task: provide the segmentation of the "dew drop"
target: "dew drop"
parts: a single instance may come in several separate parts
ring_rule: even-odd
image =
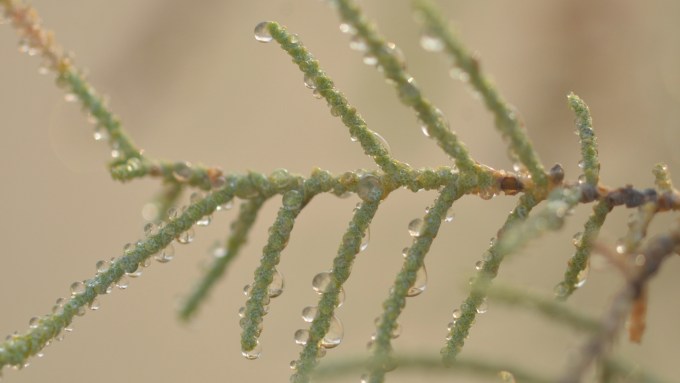
[[[221,205],[218,206],[216,210],[219,211],[225,211],[229,210],[233,208],[233,202],[234,201],[230,200],[225,203]]]
[[[446,222],[452,222],[455,217],[454,210],[453,210],[454,208],[452,207],[447,210],[444,220]]]
[[[581,169],[584,169],[585,167],[585,162],[582,160],[581,159],[578,163],[578,167]]]
[[[291,190],[283,194],[282,200],[282,204],[285,209],[290,211],[297,210],[302,206],[304,198],[303,193],[297,190]]]
[[[370,241],[370,227],[367,227],[362,239],[360,246],[360,252],[364,251],[368,246]]]
[[[308,306],[303,309],[302,314],[302,319],[306,322],[310,323],[316,318],[318,314],[318,310],[317,307],[312,306]]]
[[[273,277],[272,281],[268,287],[268,294],[270,298],[274,298],[279,296],[283,293],[285,284],[285,280],[283,275],[275,268],[273,271]]]
[[[568,288],[566,284],[567,283],[561,282],[554,287],[554,293],[557,298],[565,298],[568,294],[569,289]]]
[[[424,265],[416,272],[416,279],[413,285],[407,292],[407,297],[413,297],[419,295],[426,290],[428,280],[427,273],[425,265]]]
[[[627,252],[627,248],[625,244],[622,241],[617,244],[615,249],[618,254],[624,254]]]
[[[40,319],[37,317],[32,317],[29,321],[29,328],[34,329],[38,327],[40,322]]]
[[[78,281],[73,283],[72,283],[70,287],[71,295],[74,296],[81,294],[85,292],[85,285],[82,281]]]
[[[404,247],[402,250],[402,255],[405,259],[408,255],[408,253],[410,249],[409,247]]]
[[[238,315],[240,318],[244,318],[245,316],[246,311],[246,307],[242,306],[241,306],[238,311]]]
[[[308,342],[309,336],[309,331],[305,329],[298,329],[294,334],[294,339],[296,344],[304,346]]]
[[[252,289],[252,286],[250,284],[246,284],[243,288],[242,290],[244,295],[247,297],[249,297],[251,293]]]
[[[145,235],[145,237],[149,237],[157,234],[158,232],[158,227],[155,223],[151,222],[148,223],[144,225],[143,231]]]
[[[458,308],[457,308],[453,310],[452,315],[452,316],[454,320],[455,321],[461,318],[462,316],[462,311]]]
[[[127,277],[126,276],[122,276],[115,284],[119,289],[124,290],[128,288],[129,286],[129,281]]]
[[[321,341],[321,346],[327,349],[337,347],[341,342],[343,338],[344,334],[344,329],[342,324],[338,318],[334,314],[331,318],[328,331]]]
[[[587,262],[584,269],[579,272],[577,276],[577,281],[575,285],[576,288],[581,288],[586,283],[588,275],[589,275],[590,267],[590,263],[588,260]]]
[[[297,370],[297,361],[294,360],[289,363],[289,365],[290,369],[294,371]]]
[[[478,312],[476,313],[482,314],[487,312],[488,310],[488,304],[485,298],[478,306],[476,310]]]
[[[331,283],[332,279],[331,273],[327,272],[321,272],[314,276],[312,282],[312,286],[313,290],[319,294],[322,294],[327,291]]]
[[[212,215],[206,215],[199,219],[196,223],[197,226],[205,227],[209,225],[212,221]]]
[[[364,64],[371,66],[374,66],[378,64],[378,58],[373,55],[369,53],[365,53],[362,60]]]
[[[254,35],[256,40],[263,43],[269,43],[274,39],[268,29],[270,22],[266,21],[258,23],[254,29]]]
[[[386,139],[376,132],[372,130],[372,134],[376,137],[379,142],[380,146],[387,152],[388,155],[391,151],[391,148],[389,144]],[[356,137],[355,140],[356,142]]]
[[[345,298],[345,292],[343,287],[340,287],[340,289],[338,295],[338,302],[336,307],[340,307],[344,304]]]
[[[108,271],[110,266],[110,262],[106,260],[99,260],[101,261],[97,261],[95,266],[98,274],[107,272]]]
[[[191,163],[187,162],[179,162],[174,165],[173,170],[173,176],[177,181],[182,182],[188,182],[192,176],[193,172]]]
[[[475,269],[478,271],[482,270],[484,268],[485,264],[486,263],[482,260],[475,262]]]
[[[583,235],[583,233],[581,232],[576,232],[572,238],[572,242],[574,246],[578,248],[579,247],[582,245]]]
[[[109,134],[107,130],[103,127],[101,126],[97,126],[94,131],[93,136],[95,141],[107,141],[109,138]]]
[[[312,92],[313,97],[317,99],[321,99],[323,96],[318,89],[314,89]]]
[[[72,93],[69,92],[64,95],[64,98],[66,102],[73,102],[77,101],[77,97],[76,94]]]
[[[503,370],[498,373],[499,378],[500,378],[503,383],[515,383],[516,381],[514,375],[508,371]]]
[[[458,80],[462,82],[466,83],[468,82],[470,77],[469,74],[460,68],[456,66],[454,66],[450,69],[449,74],[454,80]]]
[[[242,354],[246,359],[250,360],[254,360],[259,358],[261,354],[262,350],[262,346],[260,345],[259,341],[256,341],[256,345],[255,346],[252,350],[248,350],[242,349]]]
[[[306,72],[303,78],[304,85],[308,88],[313,90],[316,89],[316,85],[314,79],[315,81],[315,76],[312,75]]]
[[[176,237],[177,242],[181,244],[188,244],[192,242],[195,236],[195,232],[193,228],[189,228],[189,229],[180,234]]]
[[[410,77],[403,83],[399,84],[398,89],[398,95],[402,103],[408,106],[414,105],[421,99],[421,95],[414,78]]]
[[[444,48],[444,43],[439,37],[434,35],[430,32],[426,32],[421,36],[420,43],[421,47],[425,50],[431,52],[441,52]]]
[[[367,50],[367,46],[364,40],[359,36],[353,36],[350,40],[349,47],[350,45],[350,49],[361,52],[365,52]]]
[[[167,246],[154,256],[154,259],[160,263],[165,263],[169,262],[174,258],[175,252],[174,247],[170,244]]]
[[[96,298],[89,303],[89,308],[94,311],[98,310],[100,307],[100,303],[98,299]]]
[[[423,227],[423,220],[419,218],[414,218],[408,225],[408,230],[410,235],[415,238],[415,237],[419,237],[422,233]]]
[[[356,191],[358,196],[363,200],[367,202],[374,202],[379,200],[382,196],[384,192],[381,182],[380,178],[374,175],[370,174],[365,174],[360,178],[358,182]]]

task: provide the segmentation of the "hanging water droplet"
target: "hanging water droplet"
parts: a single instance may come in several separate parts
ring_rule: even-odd
[[[305,86],[310,89],[316,89],[316,85],[314,79],[315,81],[315,76],[309,73],[305,73],[303,80]]]
[[[573,285],[577,288],[580,288],[586,283],[590,268],[590,264],[589,259],[586,263],[585,267],[577,274],[577,281],[575,285]]]
[[[565,282],[559,282],[554,288],[554,293],[557,298],[565,298],[568,294],[569,290],[568,287]]]
[[[283,207],[288,210],[298,210],[302,205],[304,201],[304,197],[303,193],[297,190],[290,190],[283,195],[282,200]]]
[[[372,131],[372,133],[377,139],[382,148],[388,153],[386,154],[390,154],[391,150],[391,148],[389,144],[386,139],[376,132],[374,131]],[[356,142],[356,137],[355,140]]]
[[[585,168],[585,164],[584,160],[580,160],[578,163],[578,167],[581,169],[584,169]]]
[[[332,281],[332,277],[331,273],[327,272],[321,272],[314,276],[312,283],[313,290],[319,294],[326,292]]]
[[[154,256],[154,259],[160,263],[165,263],[169,262],[174,258],[175,252],[174,247],[170,244],[167,246]]]
[[[379,200],[383,196],[384,190],[382,186],[380,178],[374,175],[370,174],[366,174],[361,176],[358,182],[356,191],[358,196],[363,200],[367,202],[374,202]]]
[[[261,354],[262,350],[262,346],[260,345],[259,341],[256,341],[256,343],[255,347],[251,350],[247,350],[243,349],[242,354],[246,359],[250,360],[254,360],[259,358]]]
[[[503,383],[515,383],[516,381],[514,376],[511,372],[503,370],[498,373],[499,378],[500,378]]]
[[[454,208],[452,207],[447,210],[444,220],[446,222],[452,222],[455,217],[454,210]]]
[[[98,310],[100,307],[100,303],[98,299],[96,298],[94,298],[89,304],[89,308],[94,311]]]
[[[251,293],[252,289],[252,286],[250,284],[246,284],[243,288],[242,290],[244,295],[247,297],[249,297]]]
[[[408,253],[410,249],[409,247],[404,247],[402,250],[402,255],[405,259],[408,255]]]
[[[212,215],[206,215],[199,219],[196,223],[197,226],[205,227],[209,225],[211,223],[212,219]]]
[[[449,74],[454,80],[458,80],[462,82],[467,83],[469,80],[469,74],[457,66],[454,66],[450,69]]]
[[[81,294],[85,292],[85,284],[81,281],[77,281],[73,283],[72,283],[70,287],[71,295],[74,296]]]
[[[461,309],[457,308],[453,310],[452,315],[452,316],[454,320],[455,321],[461,318],[462,317],[462,313]]]
[[[285,280],[282,274],[275,268],[273,271],[273,278],[268,288],[268,294],[270,298],[274,298],[279,296],[283,293],[285,284]]]
[[[156,224],[152,222],[146,223],[143,229],[146,238],[157,234],[158,232],[158,228]]]
[[[192,242],[195,236],[195,232],[193,228],[189,228],[189,229],[180,234],[176,237],[177,242],[181,244],[188,244]]]
[[[428,281],[427,272],[424,264],[416,273],[416,279],[413,285],[407,292],[406,297],[413,297],[419,295],[426,290]]]
[[[399,84],[398,89],[398,95],[402,103],[408,106],[412,106],[418,103],[421,98],[420,91],[414,78],[410,77],[406,81]]]
[[[302,314],[302,319],[306,322],[310,323],[316,318],[318,314],[318,310],[317,307],[312,306],[308,306],[303,309]]]
[[[309,331],[305,329],[300,329],[296,331],[294,335],[294,339],[296,344],[304,346],[307,342],[309,338]]]
[[[582,245],[583,235],[583,233],[581,232],[576,232],[572,238],[572,242],[574,246],[578,248],[579,247]]]
[[[64,100],[67,102],[73,102],[77,101],[78,98],[77,98],[76,94],[72,93],[69,92],[64,95]]]
[[[426,32],[421,36],[420,43],[421,47],[426,51],[435,52],[441,52],[444,48],[444,43],[439,37],[435,35],[430,32]]]
[[[109,270],[110,262],[106,260],[99,260],[101,261],[97,261],[95,266],[97,271],[97,274],[104,273]]]
[[[29,328],[34,329],[38,327],[40,322],[40,319],[37,317],[32,317],[29,321]]]
[[[582,185],[586,183],[587,180],[585,174],[582,174],[578,176],[578,181],[577,179],[578,184]]]
[[[370,227],[367,227],[362,239],[360,246],[360,252],[364,251],[368,246],[370,241]]]
[[[342,324],[338,318],[334,314],[331,318],[328,331],[321,341],[321,346],[327,349],[337,347],[341,342],[343,338],[344,334],[344,329]]]
[[[484,268],[485,262],[482,260],[475,262],[475,269],[478,271],[482,270]]]
[[[350,45],[350,49],[361,52],[365,52],[367,50],[367,46],[363,38],[357,35],[358,36],[353,36],[350,40],[349,47]]]
[[[238,315],[240,318],[244,318],[245,316],[246,311],[246,307],[242,306],[241,306],[238,311]]]
[[[316,90],[315,88],[312,92],[313,97],[317,99],[321,99],[323,96],[319,90],[318,87]]]
[[[107,141],[109,138],[109,134],[107,130],[102,126],[97,126],[94,131],[93,136],[96,142],[97,141]]]
[[[336,307],[340,307],[344,304],[345,298],[345,292],[343,287],[341,285],[338,295],[338,302]]]
[[[355,31],[354,27],[347,23],[341,23],[339,26],[339,28],[342,33],[349,34],[354,34],[356,33],[356,29]]]
[[[623,241],[618,241],[618,242],[615,249],[618,254],[625,254],[627,251],[627,247]]]
[[[270,23],[271,22],[265,21],[257,24],[254,30],[254,35],[256,40],[263,43],[267,43],[272,42],[273,38],[268,28]]]
[[[487,312],[488,310],[488,304],[485,298],[478,306],[476,310],[478,314],[482,314]]]
[[[177,181],[182,182],[188,182],[192,176],[193,172],[191,163],[187,162],[179,162],[174,165],[173,170],[173,176]]]
[[[369,53],[365,53],[362,60],[364,64],[371,66],[374,66],[378,64],[378,58],[373,55]]]
[[[225,203],[221,205],[218,205],[216,210],[219,211],[223,211],[230,210],[233,206],[233,202],[234,201],[230,200]]]
[[[122,276],[115,284],[119,289],[123,290],[127,289],[129,285],[129,281],[127,277],[126,276]]]
[[[289,365],[290,369],[294,371],[297,370],[297,361],[294,360],[289,363]]]
[[[423,220],[419,218],[415,218],[408,224],[408,228],[409,234],[413,237],[418,237],[422,234],[423,226]]]

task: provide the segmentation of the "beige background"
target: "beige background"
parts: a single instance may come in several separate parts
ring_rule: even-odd
[[[34,4],[65,47],[77,53],[76,62],[89,71],[93,86],[111,97],[111,104],[136,142],[152,156],[220,166],[227,171],[270,171],[282,167],[307,175],[315,165],[336,172],[374,166],[350,140],[341,123],[302,84],[302,75],[277,46],[257,43],[251,34],[256,22],[269,19],[280,21],[300,36],[371,126],[390,142],[394,156],[418,167],[449,163],[433,142],[423,137],[411,112],[402,106],[377,72],[362,64],[358,53],[350,51],[333,12],[320,1],[113,1],[35,0]],[[672,1],[487,1],[447,2],[446,11],[471,49],[476,50],[504,96],[521,110],[544,164],[562,163],[571,181],[578,177],[578,145],[565,96],[572,90],[582,96],[592,108],[600,145],[604,184],[652,186],[651,166],[663,160],[679,175],[680,103],[680,3]],[[267,204],[245,250],[191,326],[183,326],[175,320],[176,301],[194,282],[213,242],[224,237],[235,212],[218,214],[209,228],[198,230],[195,244],[177,247],[177,259],[168,265],[154,265],[128,289],[101,298],[102,309],[75,320],[74,331],[23,372],[4,371],[8,381],[19,382],[288,381],[288,363],[300,352],[291,335],[304,325],[298,313],[317,300],[309,285],[314,274],[329,267],[356,200],[321,196],[302,213],[280,267],[287,279],[286,292],[272,303],[263,334],[264,353],[258,362],[240,357],[237,309],[245,302],[240,288],[250,281],[278,202]],[[51,78],[36,74],[40,60],[16,53],[16,35],[7,25],[0,27],[0,156],[4,173],[0,202],[2,253],[0,260],[0,330],[25,332],[29,317],[47,312],[56,298],[66,295],[71,282],[93,276],[95,261],[121,254],[123,245],[142,236],[141,206],[157,191],[157,181],[145,180],[123,185],[111,181],[105,169],[109,149],[92,140],[91,128],[77,105],[67,104]],[[456,220],[444,226],[427,260],[431,284],[424,295],[410,300],[402,320],[403,334],[394,344],[399,351],[438,353],[452,312],[465,295],[464,286],[476,262],[512,206],[515,198],[502,197],[486,202],[470,196],[456,204]],[[495,167],[509,168],[505,146],[493,129],[491,117],[463,85],[448,78],[446,58],[422,51],[418,43],[419,30],[405,1],[365,1],[366,12],[406,54],[410,69],[427,95],[443,110],[476,159]],[[337,311],[346,328],[344,344],[327,355],[327,362],[343,356],[363,355],[376,315],[401,261],[401,248],[410,244],[405,225],[433,201],[435,194],[399,191],[386,202],[373,223],[371,246],[359,256],[347,286],[347,303]],[[488,313],[478,319],[464,354],[514,362],[547,374],[558,374],[583,339],[541,318],[492,304]],[[621,340],[620,351],[649,369],[675,379],[679,340],[676,274],[680,271],[680,259],[672,258],[652,285],[648,331],[641,347]],[[503,266],[499,280],[550,294],[572,252],[570,239],[589,215],[590,207],[582,206],[561,233],[547,235]],[[607,269],[592,272],[588,284],[569,302],[597,317],[605,308],[622,279]],[[616,211],[602,233],[602,240],[610,244],[625,231],[626,211]],[[426,382],[433,377],[395,373],[392,382]],[[655,233],[665,229],[671,220],[668,213],[654,222]],[[340,381],[359,381],[357,375]]]

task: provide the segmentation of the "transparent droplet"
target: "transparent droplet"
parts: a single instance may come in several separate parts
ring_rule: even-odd
[[[242,354],[246,359],[250,360],[254,360],[259,358],[261,354],[262,350],[262,346],[260,345],[259,341],[256,341],[256,343],[255,347],[251,350],[242,350]]]
[[[446,222],[452,222],[455,216],[454,212],[453,207],[452,207],[447,210],[444,220]]]
[[[336,307],[339,307],[343,305],[345,300],[345,292],[343,287],[340,287],[340,289],[338,295],[338,302]]]
[[[318,314],[318,310],[317,307],[312,306],[308,306],[303,309],[302,314],[302,319],[306,322],[310,323],[316,318]]]
[[[421,98],[420,91],[417,86],[416,82],[414,78],[410,77],[406,81],[399,84],[398,87],[398,95],[402,103],[409,106],[415,105]]]
[[[70,287],[71,295],[74,296],[81,294],[85,292],[85,284],[81,281],[77,281],[73,283],[72,283]]]
[[[410,249],[409,247],[404,247],[402,250],[402,255],[405,259],[408,255],[408,253]]]
[[[426,290],[428,280],[427,273],[425,265],[424,265],[416,272],[416,279],[412,287],[408,289],[407,296],[412,297],[419,295]]]
[[[467,83],[469,80],[469,74],[457,66],[453,66],[450,70],[449,73],[450,77],[451,77],[456,80]]]
[[[367,50],[367,46],[364,40],[359,36],[353,36],[350,40],[349,47],[350,45],[350,49],[361,52],[365,52]]]
[[[373,55],[369,53],[365,53],[362,60],[364,64],[371,66],[374,66],[378,64],[378,58]]]
[[[559,282],[554,288],[554,293],[557,298],[563,298],[567,296],[569,290],[565,282]]]
[[[290,369],[294,371],[297,370],[297,361],[294,360],[289,363],[289,365]]]
[[[196,223],[197,227],[198,226],[204,227],[207,226],[211,223],[212,219],[212,215],[206,215],[199,219]]]
[[[408,228],[409,234],[413,237],[418,237],[422,234],[423,224],[423,220],[419,218],[415,218],[408,224]]]
[[[107,272],[108,271],[110,266],[110,262],[107,260],[99,260],[101,261],[97,261],[95,266],[98,274]]]
[[[354,27],[347,23],[341,23],[339,26],[339,28],[342,33],[349,34],[354,34],[356,33],[356,29],[355,31]]]
[[[304,199],[303,193],[297,190],[292,190],[285,193],[282,198],[282,203],[284,208],[288,210],[297,210],[302,206]]]
[[[426,32],[421,36],[420,43],[421,46],[424,50],[432,52],[441,52],[444,48],[444,43],[441,39],[430,32]]]
[[[243,288],[242,290],[244,295],[247,297],[249,297],[251,293],[252,289],[252,286],[250,284],[246,284]]]
[[[193,173],[192,167],[191,163],[187,162],[179,162],[174,165],[173,170],[173,176],[177,181],[182,182],[188,182],[191,177]]]
[[[64,98],[66,102],[73,102],[77,101],[78,98],[77,98],[76,94],[72,93],[69,92],[64,95]]]
[[[119,289],[123,290],[127,289],[129,285],[129,281],[127,277],[126,276],[122,276],[115,284]]]
[[[367,374],[362,374],[360,378],[360,383],[368,383],[369,381],[369,375]]]
[[[180,234],[176,237],[177,242],[181,244],[188,244],[192,242],[195,236],[195,232],[193,228],[189,228],[189,229]]]
[[[254,35],[256,40],[263,43],[270,43],[273,39],[268,29],[270,22],[265,21],[257,24],[254,30]]]
[[[324,337],[321,342],[321,346],[327,349],[337,347],[341,342],[343,338],[344,334],[344,329],[342,324],[338,318],[334,314],[331,318],[329,327],[328,331]]]
[[[152,236],[157,234],[158,232],[158,227],[155,223],[151,222],[150,222],[146,224],[145,225],[143,229],[143,230],[146,237]]]
[[[582,244],[583,237],[583,233],[581,232],[576,232],[572,238],[572,242],[575,247],[580,247]]]
[[[316,89],[316,85],[314,79],[315,81],[315,76],[312,75],[308,73],[305,73],[303,80],[305,86],[310,89]]]
[[[452,313],[452,318],[453,316],[454,321],[460,319],[462,317],[462,313],[461,309],[457,308],[455,309],[454,309]]]
[[[578,163],[578,167],[581,169],[584,169],[585,167],[585,162],[582,160],[581,159]]]
[[[29,321],[29,328],[34,329],[38,327],[40,322],[40,319],[37,317],[32,317]]]
[[[627,248],[625,244],[621,241],[620,240],[617,244],[615,249],[618,254],[624,254],[627,252]]]
[[[362,240],[360,246],[360,252],[365,250],[368,246],[370,241],[370,227],[367,227],[367,228],[362,238]]]
[[[314,89],[312,92],[313,97],[317,99],[321,99],[323,96],[319,90],[320,89]]]
[[[242,306],[241,306],[238,311],[238,315],[240,318],[244,318],[245,316],[246,311],[246,307]]]
[[[637,266],[643,266],[646,262],[646,256],[643,254],[637,254],[634,259],[634,264]]]
[[[384,192],[380,179],[376,176],[371,174],[364,174],[359,180],[357,186],[357,195],[363,200],[367,202],[374,202],[379,200],[382,196]]]
[[[216,210],[219,211],[224,211],[229,210],[233,208],[233,202],[234,201],[230,200],[223,204],[218,206]]]
[[[285,284],[285,280],[282,274],[275,268],[273,271],[273,278],[271,283],[268,288],[268,294],[270,298],[274,298],[279,296],[283,293]]]
[[[500,378],[503,383],[515,383],[516,381],[514,376],[511,372],[503,370],[498,373],[499,378]]]
[[[96,298],[89,303],[89,308],[94,311],[98,310],[100,307],[100,303],[98,299]]]
[[[97,141],[106,141],[109,139],[109,135],[107,130],[103,127],[101,126],[97,126],[94,131],[93,136],[96,142]]]
[[[476,310],[478,312],[476,313],[482,314],[487,312],[488,310],[488,304],[485,298],[478,306]]]
[[[372,133],[378,140],[383,149],[389,154],[391,152],[391,148],[389,144],[386,139],[376,132],[374,131],[372,131]],[[356,138],[353,140],[356,141]]]
[[[327,291],[331,283],[332,277],[331,273],[327,272],[321,272],[314,276],[312,282],[312,286],[313,290],[319,294],[321,294]]]
[[[154,256],[154,259],[160,263],[165,263],[169,262],[174,258],[175,252],[174,248],[171,244],[167,246]]]
[[[478,271],[482,270],[485,264],[486,263],[482,260],[475,262],[475,269]]]
[[[309,331],[305,329],[300,329],[296,331],[294,335],[294,339],[296,344],[304,346],[308,342],[309,338]]]
[[[577,276],[577,281],[575,285],[576,288],[580,288],[586,283],[588,275],[589,275],[590,267],[590,263],[588,260],[583,270],[580,271]]]

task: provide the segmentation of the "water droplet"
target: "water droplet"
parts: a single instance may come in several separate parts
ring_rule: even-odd
[[[240,318],[244,318],[245,316],[246,311],[246,307],[242,306],[241,306],[238,311],[238,315]]]
[[[185,231],[176,237],[177,242],[181,244],[188,244],[192,242],[195,236],[195,232],[193,228],[189,228],[189,229]]]
[[[270,22],[265,21],[257,24],[254,30],[254,35],[256,40],[263,43],[270,43],[273,39],[268,29]]]
[[[40,319],[37,317],[32,317],[29,321],[29,328],[34,329],[38,327],[40,322]]]
[[[242,290],[244,295],[247,297],[249,297],[251,293],[252,289],[252,286],[250,284],[246,284],[243,288]]]
[[[515,378],[513,374],[507,371],[503,370],[498,373],[498,375],[502,382],[507,383],[514,383],[516,382]]]
[[[482,260],[475,262],[475,269],[478,271],[482,270],[484,268],[485,262]]]
[[[174,165],[173,170],[173,176],[177,181],[182,182],[188,182],[192,176],[193,172],[191,163],[187,162],[179,162]]]
[[[316,76],[309,74],[311,73],[305,73],[303,80],[305,86],[310,89],[316,89],[316,85],[314,81],[315,77]]]
[[[288,210],[298,210],[302,205],[304,201],[304,197],[303,193],[297,190],[290,190],[283,195],[282,200],[283,207]]]
[[[371,202],[378,201],[382,196],[384,192],[381,182],[380,178],[374,175],[370,174],[366,174],[360,177],[358,182],[356,191],[358,196],[363,200],[367,202]]]
[[[428,280],[427,273],[425,265],[424,265],[416,272],[416,279],[412,287],[408,290],[406,295],[409,297],[413,297],[419,295],[426,290]]]
[[[362,240],[360,246],[360,252],[365,250],[368,246],[370,241],[370,227],[367,227],[367,228],[362,238]]]
[[[643,266],[646,262],[646,256],[643,254],[639,254],[635,256],[634,260],[634,264],[637,266]]]
[[[419,218],[415,218],[408,224],[408,228],[409,234],[413,237],[418,237],[422,234],[423,226],[423,220]]]
[[[361,52],[365,52],[367,50],[367,46],[364,40],[359,36],[353,36],[350,40],[349,47],[350,45],[350,49]]]
[[[344,329],[342,324],[338,318],[334,314],[331,318],[328,331],[324,337],[321,342],[321,346],[327,349],[337,347],[341,342],[343,338],[344,334]]]
[[[217,206],[216,210],[219,211],[225,211],[229,210],[233,208],[233,202],[234,201],[230,200],[225,203],[221,205]]]
[[[327,272],[321,272],[314,276],[312,283],[313,290],[319,294],[321,294],[327,291],[331,283],[332,277],[331,273]]]
[[[625,254],[627,251],[627,246],[622,242],[624,241],[619,241],[617,244],[615,249],[618,254]]]
[[[129,281],[127,277],[126,276],[122,276],[115,284],[119,289],[123,290],[127,289],[129,285]]]
[[[563,298],[567,296],[569,290],[565,282],[559,282],[554,288],[554,293],[557,298]]]
[[[250,360],[254,360],[259,358],[261,354],[262,350],[262,346],[260,345],[259,341],[256,341],[256,343],[255,347],[251,350],[247,350],[243,349],[242,354],[246,359]]]
[[[585,174],[581,174],[580,176],[579,174],[578,181],[577,179],[578,184],[582,185],[586,183],[586,178]]]
[[[289,363],[289,365],[290,369],[294,371],[297,370],[297,361],[294,360]]]
[[[374,66],[378,64],[378,58],[373,55],[369,53],[365,53],[362,60],[364,64],[371,66]]]
[[[78,98],[77,98],[76,94],[72,93],[69,92],[64,95],[64,98],[66,102],[76,102]]]
[[[296,331],[294,335],[294,339],[296,344],[304,346],[307,342],[309,338],[309,331],[305,329],[300,329]]]
[[[316,318],[318,314],[318,310],[317,307],[312,306],[308,306],[303,309],[302,314],[302,319],[306,322],[310,323]]]
[[[369,382],[369,378],[368,374],[362,374],[360,378],[360,383],[367,383]]]
[[[478,312],[476,313],[482,314],[487,312],[488,310],[488,304],[485,298],[478,306],[476,310]]]
[[[377,139],[382,148],[389,154],[391,152],[391,148],[389,144],[386,139],[376,132],[374,131],[372,131],[372,133]],[[353,140],[356,141],[356,138]]]
[[[212,215],[206,215],[199,219],[196,223],[197,226],[205,227],[209,225],[211,223],[212,219]]]
[[[404,247],[402,250],[402,255],[405,259],[408,255],[408,253],[410,249],[409,247]]]
[[[452,318],[453,316],[454,321],[460,319],[462,317],[462,313],[461,309],[457,308],[455,309],[454,309],[452,313]]]
[[[314,89],[312,92],[313,97],[317,99],[320,99],[324,96],[320,93],[319,89]]]
[[[450,69],[449,74],[454,80],[458,80],[462,82],[467,83],[469,80],[469,74],[457,66],[454,66]]]
[[[74,296],[81,294],[85,292],[85,284],[81,281],[77,281],[73,283],[72,283],[70,287],[71,295]]]
[[[93,136],[96,142],[97,141],[107,141],[109,138],[109,134],[107,130],[103,127],[101,126],[97,126],[94,131]]]
[[[575,285],[576,288],[580,288],[586,283],[590,268],[590,263],[588,260],[583,270],[580,271],[577,276],[577,281]]]
[[[581,169],[584,169],[585,168],[585,164],[584,160],[580,160],[578,163],[578,167]]]
[[[160,263],[165,263],[169,262],[173,259],[175,254],[174,247],[170,244],[167,246],[154,256],[154,259]]]
[[[100,303],[98,299],[96,298],[89,303],[89,308],[94,311],[98,310],[100,307]]]
[[[420,43],[421,46],[424,50],[432,52],[441,52],[444,48],[444,43],[439,37],[435,35],[430,32],[426,32],[421,36]]]
[[[149,237],[157,234],[158,232],[158,227],[155,223],[151,222],[148,223],[144,225],[143,231],[146,237]]]
[[[97,261],[95,266],[98,274],[107,272],[108,271],[110,266],[110,262],[106,260],[99,260],[101,261]]]
[[[444,220],[446,222],[452,222],[455,217],[454,210],[453,210],[454,208],[452,207],[447,210]]]
[[[572,242],[574,246],[578,248],[579,247],[582,245],[583,235],[583,233],[581,232],[576,232],[572,238]]]
[[[275,268],[273,271],[273,278],[271,283],[268,288],[268,294],[270,298],[274,298],[280,296],[284,290],[285,280],[282,274]]]
[[[398,95],[402,103],[408,106],[414,105],[419,101],[421,97],[420,92],[415,81],[413,77],[409,77],[406,81],[399,84],[398,89]]]

